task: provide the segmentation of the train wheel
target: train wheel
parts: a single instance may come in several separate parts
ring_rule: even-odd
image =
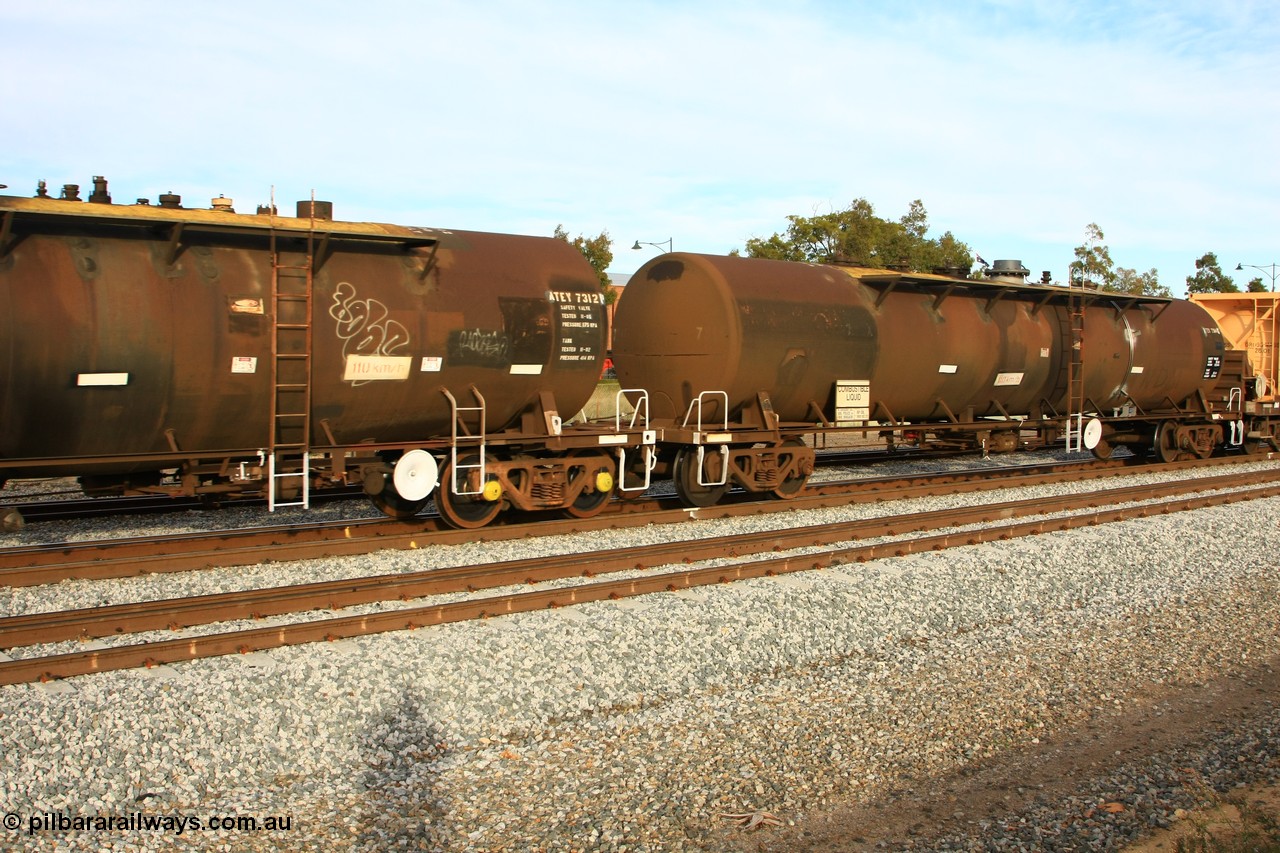
[[[473,529],[483,527],[495,519],[502,509],[501,490],[497,480],[487,480],[480,494],[460,495],[453,492],[453,480],[452,463],[448,463],[443,470],[437,496],[437,507],[441,515],[450,526],[463,529]],[[475,483],[468,484],[468,480],[474,479],[478,469],[467,467],[477,465],[477,456],[461,459],[460,468],[464,474],[460,484],[467,492],[474,489]]]
[[[717,503],[728,492],[728,484],[713,486],[704,486],[699,483],[699,469],[697,452],[692,450],[681,450],[676,455],[673,467],[673,480],[676,492],[680,499],[687,507],[708,507]]]
[[[371,470],[366,475],[365,490],[374,505],[389,517],[403,519],[412,517],[420,513],[427,503],[431,492],[438,484],[438,466],[436,460],[424,450],[415,449],[401,455],[392,462],[389,456],[382,457],[390,467],[390,472],[384,467]]]
[[[1107,460],[1113,456],[1114,446],[1106,438],[1106,433],[1100,418],[1092,417],[1083,425],[1083,429],[1080,437],[1085,448],[1089,449],[1096,459]]]
[[[571,466],[571,473],[583,477],[588,477],[593,480],[592,489],[581,492],[573,503],[564,509],[565,514],[572,518],[585,519],[599,514],[609,502],[614,490],[614,480],[613,467],[610,460],[595,453],[590,453],[585,465]]]
[[[1141,443],[1121,443],[1121,446],[1128,450],[1137,460],[1146,460],[1153,453],[1153,445],[1151,441]]]
[[[381,512],[390,517],[400,519],[406,519],[418,515],[426,505],[429,499],[413,500],[408,500],[395,491],[394,486],[388,483],[381,493],[369,496],[371,501]]]
[[[1269,451],[1272,447],[1280,447],[1276,440],[1280,438],[1280,422],[1268,420],[1263,420],[1255,423],[1245,425],[1245,435],[1243,446],[1246,452],[1250,454]],[[1257,437],[1249,438],[1250,431]]]
[[[21,530],[25,525],[25,521],[18,509],[8,508],[6,509],[0,509],[0,530],[9,533],[15,533]]]
[[[1175,462],[1183,455],[1178,445],[1177,425],[1169,420],[1160,424],[1155,433],[1153,448],[1160,461],[1167,463]]]
[[[808,479],[807,475],[802,474],[783,479],[777,488],[772,491],[772,495],[780,499],[789,499],[795,497],[804,487]],[[808,448],[803,442],[797,439],[787,439],[782,446],[783,450],[790,448]]]
[[[570,517],[580,519],[586,519],[598,515],[607,505],[612,497],[610,492],[598,490],[590,493],[584,492],[570,505],[564,508],[565,514]]]

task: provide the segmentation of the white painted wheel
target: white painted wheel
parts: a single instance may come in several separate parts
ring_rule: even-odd
[[[431,454],[421,449],[414,449],[404,454],[395,464],[392,480],[395,489],[399,496],[409,501],[425,500],[438,485],[439,479],[438,463]]]
[[[1082,437],[1084,447],[1089,450],[1093,450],[1100,444],[1103,434],[1103,426],[1101,420],[1095,417],[1090,419],[1084,426]]]

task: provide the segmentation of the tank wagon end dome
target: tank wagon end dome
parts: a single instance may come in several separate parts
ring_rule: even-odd
[[[614,317],[613,352],[619,380],[623,388],[642,388],[649,391],[652,416],[670,419],[683,414],[693,396],[702,391],[723,389],[737,368],[735,341],[740,341],[736,305],[723,275],[705,257],[686,253],[668,253],[648,262],[631,277],[619,301]]]
[[[761,392],[767,395],[780,418],[793,420],[805,417],[812,401],[825,402],[831,393],[830,376],[865,371],[875,327],[865,305],[866,298],[844,269],[823,265],[675,252],[651,260],[631,277],[615,316],[614,349],[619,378],[624,387],[648,389],[655,418],[682,417],[702,394],[727,395],[730,414],[753,403]]]

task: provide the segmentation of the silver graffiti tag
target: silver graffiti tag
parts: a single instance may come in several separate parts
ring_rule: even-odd
[[[359,299],[354,285],[348,282],[340,282],[336,287],[328,314],[336,321],[335,333],[343,343],[343,359],[350,363],[353,357],[384,357],[393,356],[409,348],[410,336],[405,326],[389,317],[389,311],[383,303],[374,299]],[[373,378],[359,379],[348,377],[357,386]]]

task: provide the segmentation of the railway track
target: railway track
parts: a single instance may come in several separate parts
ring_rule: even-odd
[[[533,528],[528,524],[494,524],[481,532],[452,529],[436,515],[404,520],[382,518],[264,526],[229,530],[0,548],[0,585],[14,587],[38,585],[72,579],[102,579],[308,559],[357,555],[385,549],[409,549],[474,541],[478,535],[489,541],[527,537]],[[590,519],[545,518],[536,525],[536,535],[557,534],[753,514],[932,496],[947,492],[988,490],[1136,473],[1230,464],[1233,459],[1214,459],[1168,465],[1133,466],[1123,462],[1041,463],[1002,469],[988,469],[886,478],[835,481],[811,485],[803,494],[785,502],[745,501],[745,495],[733,495],[714,507],[696,509],[682,508],[674,498],[650,498],[634,501],[616,501],[600,516]]]
[[[190,497],[167,495],[141,495],[85,497],[73,478],[60,478],[53,480],[28,482],[49,484],[48,491],[9,496],[0,501],[0,517],[9,522],[0,527],[4,532],[16,532],[28,523],[135,515],[154,515],[193,511],[216,511],[221,509],[267,507],[266,498],[230,496],[212,497]],[[893,449],[833,449],[818,451],[818,465],[849,465],[872,466],[878,463],[912,461],[939,460],[973,455],[973,451],[958,451],[951,449],[905,447]],[[317,505],[344,500],[368,500],[361,486],[349,485],[312,491],[311,502]]]
[[[1148,486],[1112,488],[1047,500],[1042,498],[747,535],[668,543],[647,549],[639,559],[632,549],[516,561],[501,564],[363,578],[0,619],[0,647],[8,648],[167,629],[412,598],[571,578],[586,579],[570,587],[520,592],[295,623],[0,662],[0,683],[19,683],[376,633],[699,586],[1042,533],[1228,502],[1280,495],[1280,470],[1233,474]],[[727,556],[740,560],[730,565],[660,571],[622,579],[598,581],[595,576],[681,562],[698,562]],[[1079,514],[992,526],[993,521],[1064,512]],[[1095,509],[1154,498],[1161,503],[1126,508]],[[820,553],[772,556],[772,552],[819,547]],[[862,540],[896,535],[900,538],[871,544],[848,544]],[[976,524],[979,528],[957,532],[953,529]],[[947,528],[953,532],[917,534]]]
[[[13,524],[12,533],[29,523],[136,515],[152,515],[194,511],[212,511],[241,507],[267,507],[267,500],[260,498],[233,497],[211,498],[159,495],[141,495],[106,497],[83,497],[78,489],[65,489],[22,499],[0,502],[0,516],[10,513],[17,513],[22,522]],[[363,497],[363,490],[356,486],[344,486],[316,492],[311,498],[313,505]],[[58,495],[68,495],[58,499]]]

